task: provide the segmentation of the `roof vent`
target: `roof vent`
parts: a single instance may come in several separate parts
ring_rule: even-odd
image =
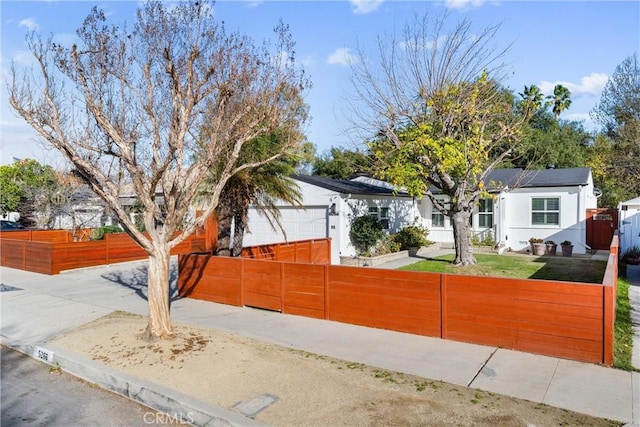
[[[546,169],[554,169],[557,167],[553,164],[547,164],[546,167]]]

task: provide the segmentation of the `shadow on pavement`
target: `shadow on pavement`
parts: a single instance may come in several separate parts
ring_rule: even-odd
[[[147,291],[148,267],[147,265],[130,269],[113,271],[111,271],[101,276],[101,277],[125,287],[134,290],[139,297],[146,301],[148,300]],[[169,300],[172,302],[180,298],[178,292],[177,286],[178,268],[176,264],[171,264],[169,272]]]

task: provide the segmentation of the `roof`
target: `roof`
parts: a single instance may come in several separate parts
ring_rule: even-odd
[[[585,185],[589,184],[590,168],[567,168],[565,169],[554,169],[532,170],[524,171],[518,180],[517,187],[525,188],[536,187],[559,187]]]
[[[510,169],[495,169],[490,172],[485,180],[485,187],[490,191],[499,191],[503,188],[563,187],[589,184],[590,168],[545,169],[539,170],[525,170],[518,168]],[[374,195],[405,197],[412,197],[405,191],[394,192],[392,184],[370,178],[356,178],[352,180],[341,180],[309,175],[292,175],[294,179],[343,194]],[[431,189],[434,194],[441,192],[432,185]]]
[[[389,188],[355,180],[341,180],[309,175],[292,175],[293,179],[343,194],[368,195],[386,196],[407,197],[411,197],[408,193],[401,191],[396,192],[393,188]]]

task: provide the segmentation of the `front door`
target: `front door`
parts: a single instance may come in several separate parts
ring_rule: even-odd
[[[615,209],[587,209],[587,245],[594,249],[599,249],[608,250],[615,231],[618,227],[618,211]]]

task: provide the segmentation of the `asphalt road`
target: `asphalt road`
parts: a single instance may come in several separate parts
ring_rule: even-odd
[[[21,426],[62,426],[66,427],[85,426],[141,426],[178,424],[175,418],[152,410],[123,397],[102,389],[63,372],[7,347],[1,346],[1,368],[0,407],[2,427]]]

